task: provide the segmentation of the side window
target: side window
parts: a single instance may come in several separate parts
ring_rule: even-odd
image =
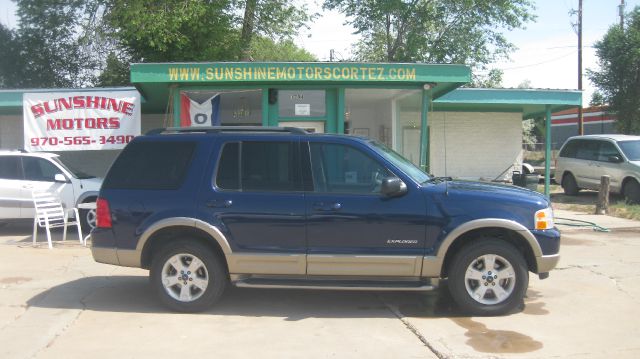
[[[53,182],[56,174],[62,173],[62,171],[50,162],[46,160],[40,158],[28,157],[22,157],[25,178],[26,180],[35,181],[42,181]]]
[[[380,185],[383,178],[391,175],[386,169],[377,162],[362,152],[354,148],[348,146],[337,144],[327,144],[311,143],[310,148],[311,152],[312,172],[315,190],[317,192],[344,193],[376,193],[380,191]]]
[[[608,161],[611,156],[620,156],[620,158],[622,158],[620,154],[613,144],[607,141],[600,141],[599,140],[600,144],[597,161],[609,162]]]
[[[579,141],[579,145],[576,151],[576,158],[586,160],[597,160],[597,155],[599,147],[599,142],[592,140],[586,140],[584,141]]]
[[[295,142],[271,142],[245,141],[240,143],[228,143],[224,145],[219,162],[215,182],[218,187],[225,190],[260,191],[302,191],[301,171]]]
[[[0,179],[22,179],[20,167],[20,157],[16,156],[6,156],[4,157],[0,157]]]
[[[240,160],[240,143],[226,143],[224,146],[220,156],[215,182],[217,187],[226,190],[240,190],[240,168],[239,164]]]
[[[571,140],[563,147],[559,155],[560,157],[575,158],[576,156],[576,152],[580,141],[576,140]]]

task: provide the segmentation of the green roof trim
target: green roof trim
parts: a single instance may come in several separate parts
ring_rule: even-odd
[[[253,88],[304,89],[353,88],[392,88],[421,89],[428,83],[433,86],[432,95],[436,98],[471,81],[470,67],[463,65],[400,63],[297,62],[211,62],[207,63],[131,63],[131,81],[150,102],[147,106],[151,112],[165,113],[172,88],[211,88],[218,89]]]
[[[200,84],[266,83],[273,84],[281,83],[285,84],[298,83],[306,84],[315,83],[336,83],[345,84],[372,83],[423,84],[428,82],[433,83],[467,83],[472,79],[469,66],[462,65],[387,63],[286,62],[217,62],[215,63],[137,63],[131,64],[131,83],[165,83]]]
[[[433,101],[433,110],[438,111],[470,111],[493,112],[521,112],[524,118],[540,117],[545,115],[545,110],[547,105],[551,106],[551,111],[555,112],[582,105],[582,93],[578,90],[523,89],[494,89],[472,88],[458,88]]]

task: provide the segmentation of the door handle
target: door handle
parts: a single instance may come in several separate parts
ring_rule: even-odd
[[[22,188],[27,189],[32,189],[33,187],[33,185],[23,185]]]
[[[212,208],[227,208],[231,206],[232,204],[232,200],[211,200],[206,202],[206,206]]]
[[[329,203],[317,202],[313,204],[313,209],[317,211],[337,211],[341,209],[342,208],[342,204],[338,202]]]

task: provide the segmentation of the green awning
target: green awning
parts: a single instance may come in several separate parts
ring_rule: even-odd
[[[172,87],[209,88],[227,89],[232,88],[260,88],[264,87],[285,88],[393,88],[422,89],[426,83],[432,88],[433,98],[437,98],[470,81],[471,75],[469,67],[461,65],[386,63],[331,63],[318,62],[308,63],[286,62],[218,62],[214,63],[139,63],[131,64],[131,81],[148,101],[150,109],[155,112],[165,112]]]
[[[523,119],[545,116],[545,109],[548,104],[551,108],[551,113],[582,105],[582,91],[573,90],[529,89],[500,89],[460,88],[448,93],[433,101],[433,111],[467,112],[515,112],[522,113]]]

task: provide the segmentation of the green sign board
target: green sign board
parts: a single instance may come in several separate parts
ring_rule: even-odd
[[[131,64],[131,78],[133,83],[148,82],[181,83],[225,83],[258,82],[281,83],[302,82],[306,83],[347,82],[363,83],[378,82],[404,82],[415,83],[442,82],[465,83],[470,80],[470,71],[468,67],[463,65],[401,64],[351,63],[164,63],[160,64]]]

